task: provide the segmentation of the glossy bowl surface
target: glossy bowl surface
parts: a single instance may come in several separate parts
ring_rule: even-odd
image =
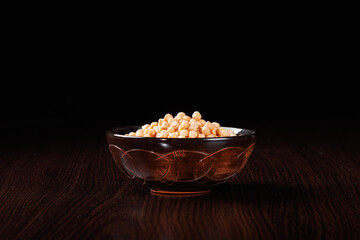
[[[197,195],[210,192],[210,187],[217,184],[224,182],[234,176],[244,167],[248,160],[254,147],[256,138],[254,130],[227,127],[223,127],[232,130],[238,135],[231,137],[183,139],[179,138],[152,138],[125,136],[126,133],[133,132],[142,127],[139,125],[111,128],[106,133],[106,137],[110,151],[118,167],[129,177],[137,180],[150,187],[152,194],[181,195]]]

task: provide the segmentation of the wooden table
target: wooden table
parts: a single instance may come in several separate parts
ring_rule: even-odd
[[[148,189],[137,182],[132,182],[123,175],[113,161],[107,148],[103,132],[83,136],[62,134],[60,138],[43,134],[36,141],[22,142],[32,138],[28,136],[14,137],[2,143],[0,151],[0,239],[360,239],[360,163],[359,132],[352,132],[339,128],[332,132],[328,129],[280,128],[276,129],[262,128],[257,129],[258,142],[248,164],[240,174],[229,182],[212,190],[211,194],[188,198],[170,198],[154,196],[150,194]]]

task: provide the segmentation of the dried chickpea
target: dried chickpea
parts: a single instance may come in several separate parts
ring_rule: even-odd
[[[171,138],[177,138],[178,136],[178,132],[172,132],[174,133],[169,133],[168,137]]]
[[[144,130],[142,129],[140,129],[136,131],[136,136],[138,137],[142,137],[144,134]]]
[[[187,121],[183,121],[180,125],[178,129],[180,130],[180,131],[188,128],[189,126],[189,122]]]
[[[180,124],[178,123],[180,122],[175,121],[174,120],[170,126],[171,127],[172,127],[176,130],[177,130]]]
[[[221,128],[217,128],[216,131],[216,135],[220,136],[220,132],[226,130],[224,128],[220,127]]]
[[[166,122],[166,120],[162,118],[161,117],[158,121],[158,125],[162,125],[164,123],[162,122]]]
[[[175,132],[175,128],[170,126],[167,130],[168,133],[174,133]]]
[[[211,130],[215,129],[217,127],[215,125],[208,121],[207,121],[205,125],[207,127]]]
[[[157,137],[161,138],[165,138],[168,137],[169,133],[165,130],[162,130],[161,132],[157,134]]]
[[[181,126],[182,122],[188,121],[184,119],[179,119],[178,121]]]
[[[169,119],[173,119],[173,116],[172,115],[168,113],[168,114],[165,115],[164,118],[165,121],[169,121]]]
[[[159,133],[164,129],[160,126],[154,126],[153,128],[157,134],[158,133]]]
[[[231,135],[226,131],[224,131],[220,133],[222,134],[219,136],[223,137],[227,137]]]
[[[203,134],[206,136],[211,134],[211,132],[209,128],[205,126],[201,128],[202,135]]]
[[[183,130],[181,130],[179,135],[184,137],[188,137],[189,135],[189,131],[185,129]]]
[[[202,128],[206,123],[207,122],[203,119],[199,120],[199,121],[201,125]]]
[[[183,112],[178,113],[175,118],[171,114],[167,113],[164,117],[159,119],[158,122],[153,122],[150,124],[145,124],[139,129],[135,132],[131,132],[125,135],[128,136],[149,137],[168,138],[199,138],[220,137],[237,136],[233,131],[220,127],[220,123],[206,121],[202,118],[201,114],[196,110],[192,115],[192,117],[188,116]]]
[[[156,133],[154,129],[148,128],[144,130],[144,135],[148,135],[152,137],[156,135]]]
[[[179,112],[176,116],[175,118],[179,119],[183,119],[181,118],[184,117],[186,114],[183,112]]]
[[[192,119],[189,120],[189,124],[195,124],[197,121],[196,120],[192,118]]]
[[[220,128],[219,134],[221,137],[225,137],[229,136],[229,134],[227,130],[223,128]]]
[[[174,118],[170,117],[167,119],[167,121],[170,125],[176,120]]]
[[[183,116],[182,118],[183,120],[190,121],[191,119],[191,117],[190,117],[186,115],[187,116]]]
[[[170,125],[167,121],[163,121],[165,122],[161,122],[163,123],[160,125],[162,128],[167,129]]]
[[[196,138],[198,135],[199,134],[195,131],[190,131],[189,134],[189,138]]]
[[[195,111],[192,116],[192,118],[198,121],[200,120],[202,116],[201,115],[198,111]]]
[[[220,124],[216,122],[212,122],[213,125],[215,125],[215,128],[220,128]]]
[[[200,126],[195,123],[191,123],[188,128],[189,131],[196,131],[197,132],[199,128],[199,127]]]

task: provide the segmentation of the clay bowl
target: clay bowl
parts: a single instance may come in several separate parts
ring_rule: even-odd
[[[140,124],[135,126],[119,127],[113,128],[106,131],[106,137],[110,151],[116,163],[125,175],[138,181],[148,186],[153,194],[178,196],[195,195],[199,195],[209,193],[212,186],[222,183],[233,177],[243,169],[247,162],[251,154],[255,144],[255,131],[247,129],[224,127],[231,130],[236,133],[236,136],[229,137],[207,138],[156,138],[125,136],[125,134],[141,128]]]

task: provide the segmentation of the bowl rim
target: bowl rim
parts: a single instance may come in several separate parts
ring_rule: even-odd
[[[130,128],[134,128],[138,127],[139,129],[143,126],[142,125],[134,124],[136,125],[132,125],[113,127],[107,130],[106,129],[106,134],[118,139],[134,139],[148,141],[217,141],[235,139],[242,139],[250,137],[255,137],[256,131],[251,129],[242,128],[234,127],[220,126],[226,129],[236,129],[240,131],[244,130],[248,133],[234,136],[223,137],[203,138],[166,138],[148,137],[126,136],[127,135],[118,134],[114,133],[114,129],[115,130]]]

